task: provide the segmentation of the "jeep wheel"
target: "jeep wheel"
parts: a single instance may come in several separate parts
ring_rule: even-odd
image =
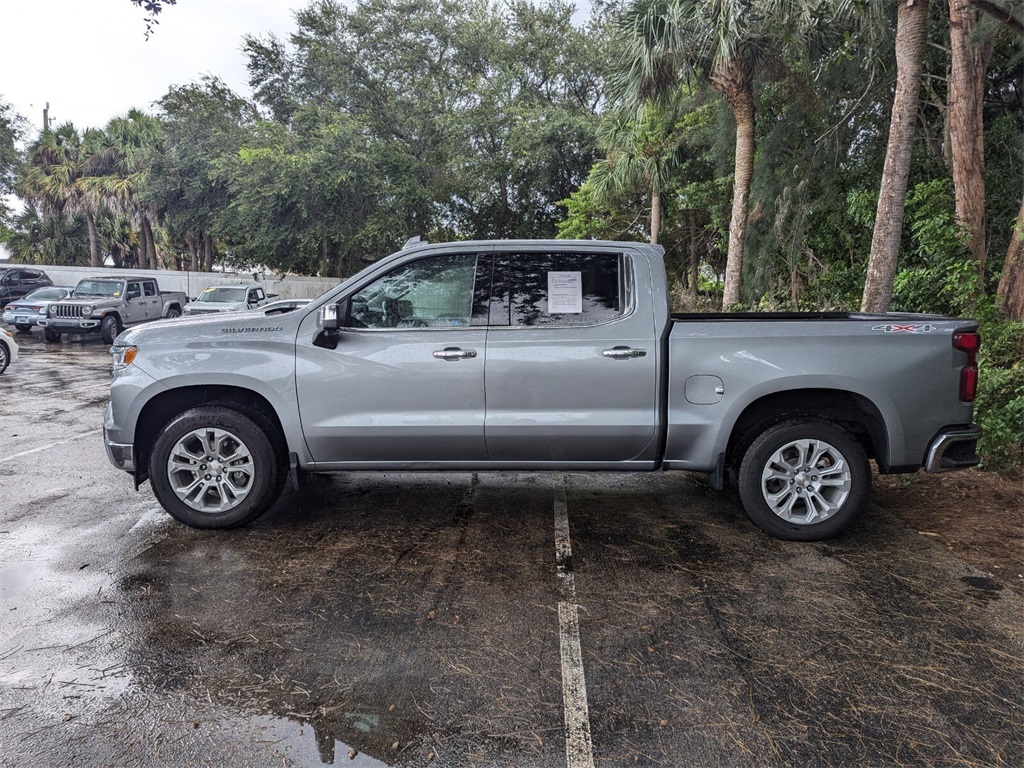
[[[257,414],[244,414],[229,406],[208,405],[188,410],[171,421],[156,441],[149,461],[149,472],[154,493],[165,510],[182,523],[197,528],[227,528],[245,525],[262,515],[280,495],[285,479],[285,463],[275,449],[271,436],[274,430],[268,421]]]
[[[103,343],[108,344],[112,344],[117,335],[121,332],[122,328],[120,321],[115,315],[107,315],[101,320],[100,327],[100,333]]]
[[[48,328],[44,328],[44,337],[46,341],[51,342],[59,342],[62,336],[61,332]]]
[[[177,318],[181,316],[181,312],[177,307],[172,307],[167,311],[166,318]]]
[[[862,511],[868,497],[871,475],[864,449],[850,434],[835,424],[826,420],[811,417],[786,421],[769,428],[751,443],[742,460],[739,475],[739,491],[746,513],[755,524],[770,535],[787,540],[816,541],[836,536],[852,523]]]

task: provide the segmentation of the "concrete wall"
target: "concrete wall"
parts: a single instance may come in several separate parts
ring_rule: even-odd
[[[277,294],[282,298],[315,298],[339,284],[339,279],[298,276],[257,275],[258,280],[254,281],[252,273],[227,273],[186,272],[170,270],[118,270],[111,268],[70,267],[41,265],[26,265],[43,270],[56,285],[73,287],[81,280],[87,277],[114,275],[123,275],[156,278],[161,289],[167,291],[180,291],[193,298],[210,286],[237,283],[249,284],[256,282],[264,286],[268,294]]]

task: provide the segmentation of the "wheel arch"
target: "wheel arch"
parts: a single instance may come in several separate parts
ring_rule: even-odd
[[[283,456],[287,455],[286,439],[280,418],[271,403],[260,393],[242,387],[227,385],[201,385],[176,388],[158,394],[148,401],[140,413],[136,423],[135,433],[137,437],[135,444],[136,476],[139,482],[149,474],[149,459],[154,445],[161,431],[174,418],[188,409],[203,405],[221,405],[235,408],[244,413],[249,412],[259,413],[276,433],[270,437]]]
[[[885,420],[880,410],[866,397],[849,391],[821,388],[780,391],[766,395],[749,404],[735,422],[728,442],[726,462],[736,467],[752,441],[768,427],[801,415],[826,419],[844,428],[861,444],[868,458],[874,458],[882,469],[889,465],[889,440]]]

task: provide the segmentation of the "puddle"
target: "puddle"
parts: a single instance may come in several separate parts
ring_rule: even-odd
[[[250,721],[264,730],[264,739],[272,743],[283,756],[299,765],[314,766],[349,766],[353,768],[388,768],[389,764],[357,750],[327,734],[318,733],[312,724],[302,723],[271,716],[256,716]],[[345,717],[358,730],[371,731],[379,721],[379,716],[362,713],[346,713]]]

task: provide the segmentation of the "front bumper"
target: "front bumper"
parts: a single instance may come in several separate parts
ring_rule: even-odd
[[[972,467],[978,465],[981,460],[977,452],[977,443],[983,432],[978,425],[972,423],[969,427],[949,428],[941,430],[932,440],[927,451],[924,468],[928,473],[936,473]]]
[[[39,318],[38,323],[41,327],[64,333],[87,333],[97,331],[101,323],[101,319],[86,318],[72,319],[47,317],[49,318]]]
[[[112,442],[108,436],[107,430],[104,428],[104,443],[108,459],[115,468],[134,473],[135,469],[134,449],[132,444],[124,444]]]

